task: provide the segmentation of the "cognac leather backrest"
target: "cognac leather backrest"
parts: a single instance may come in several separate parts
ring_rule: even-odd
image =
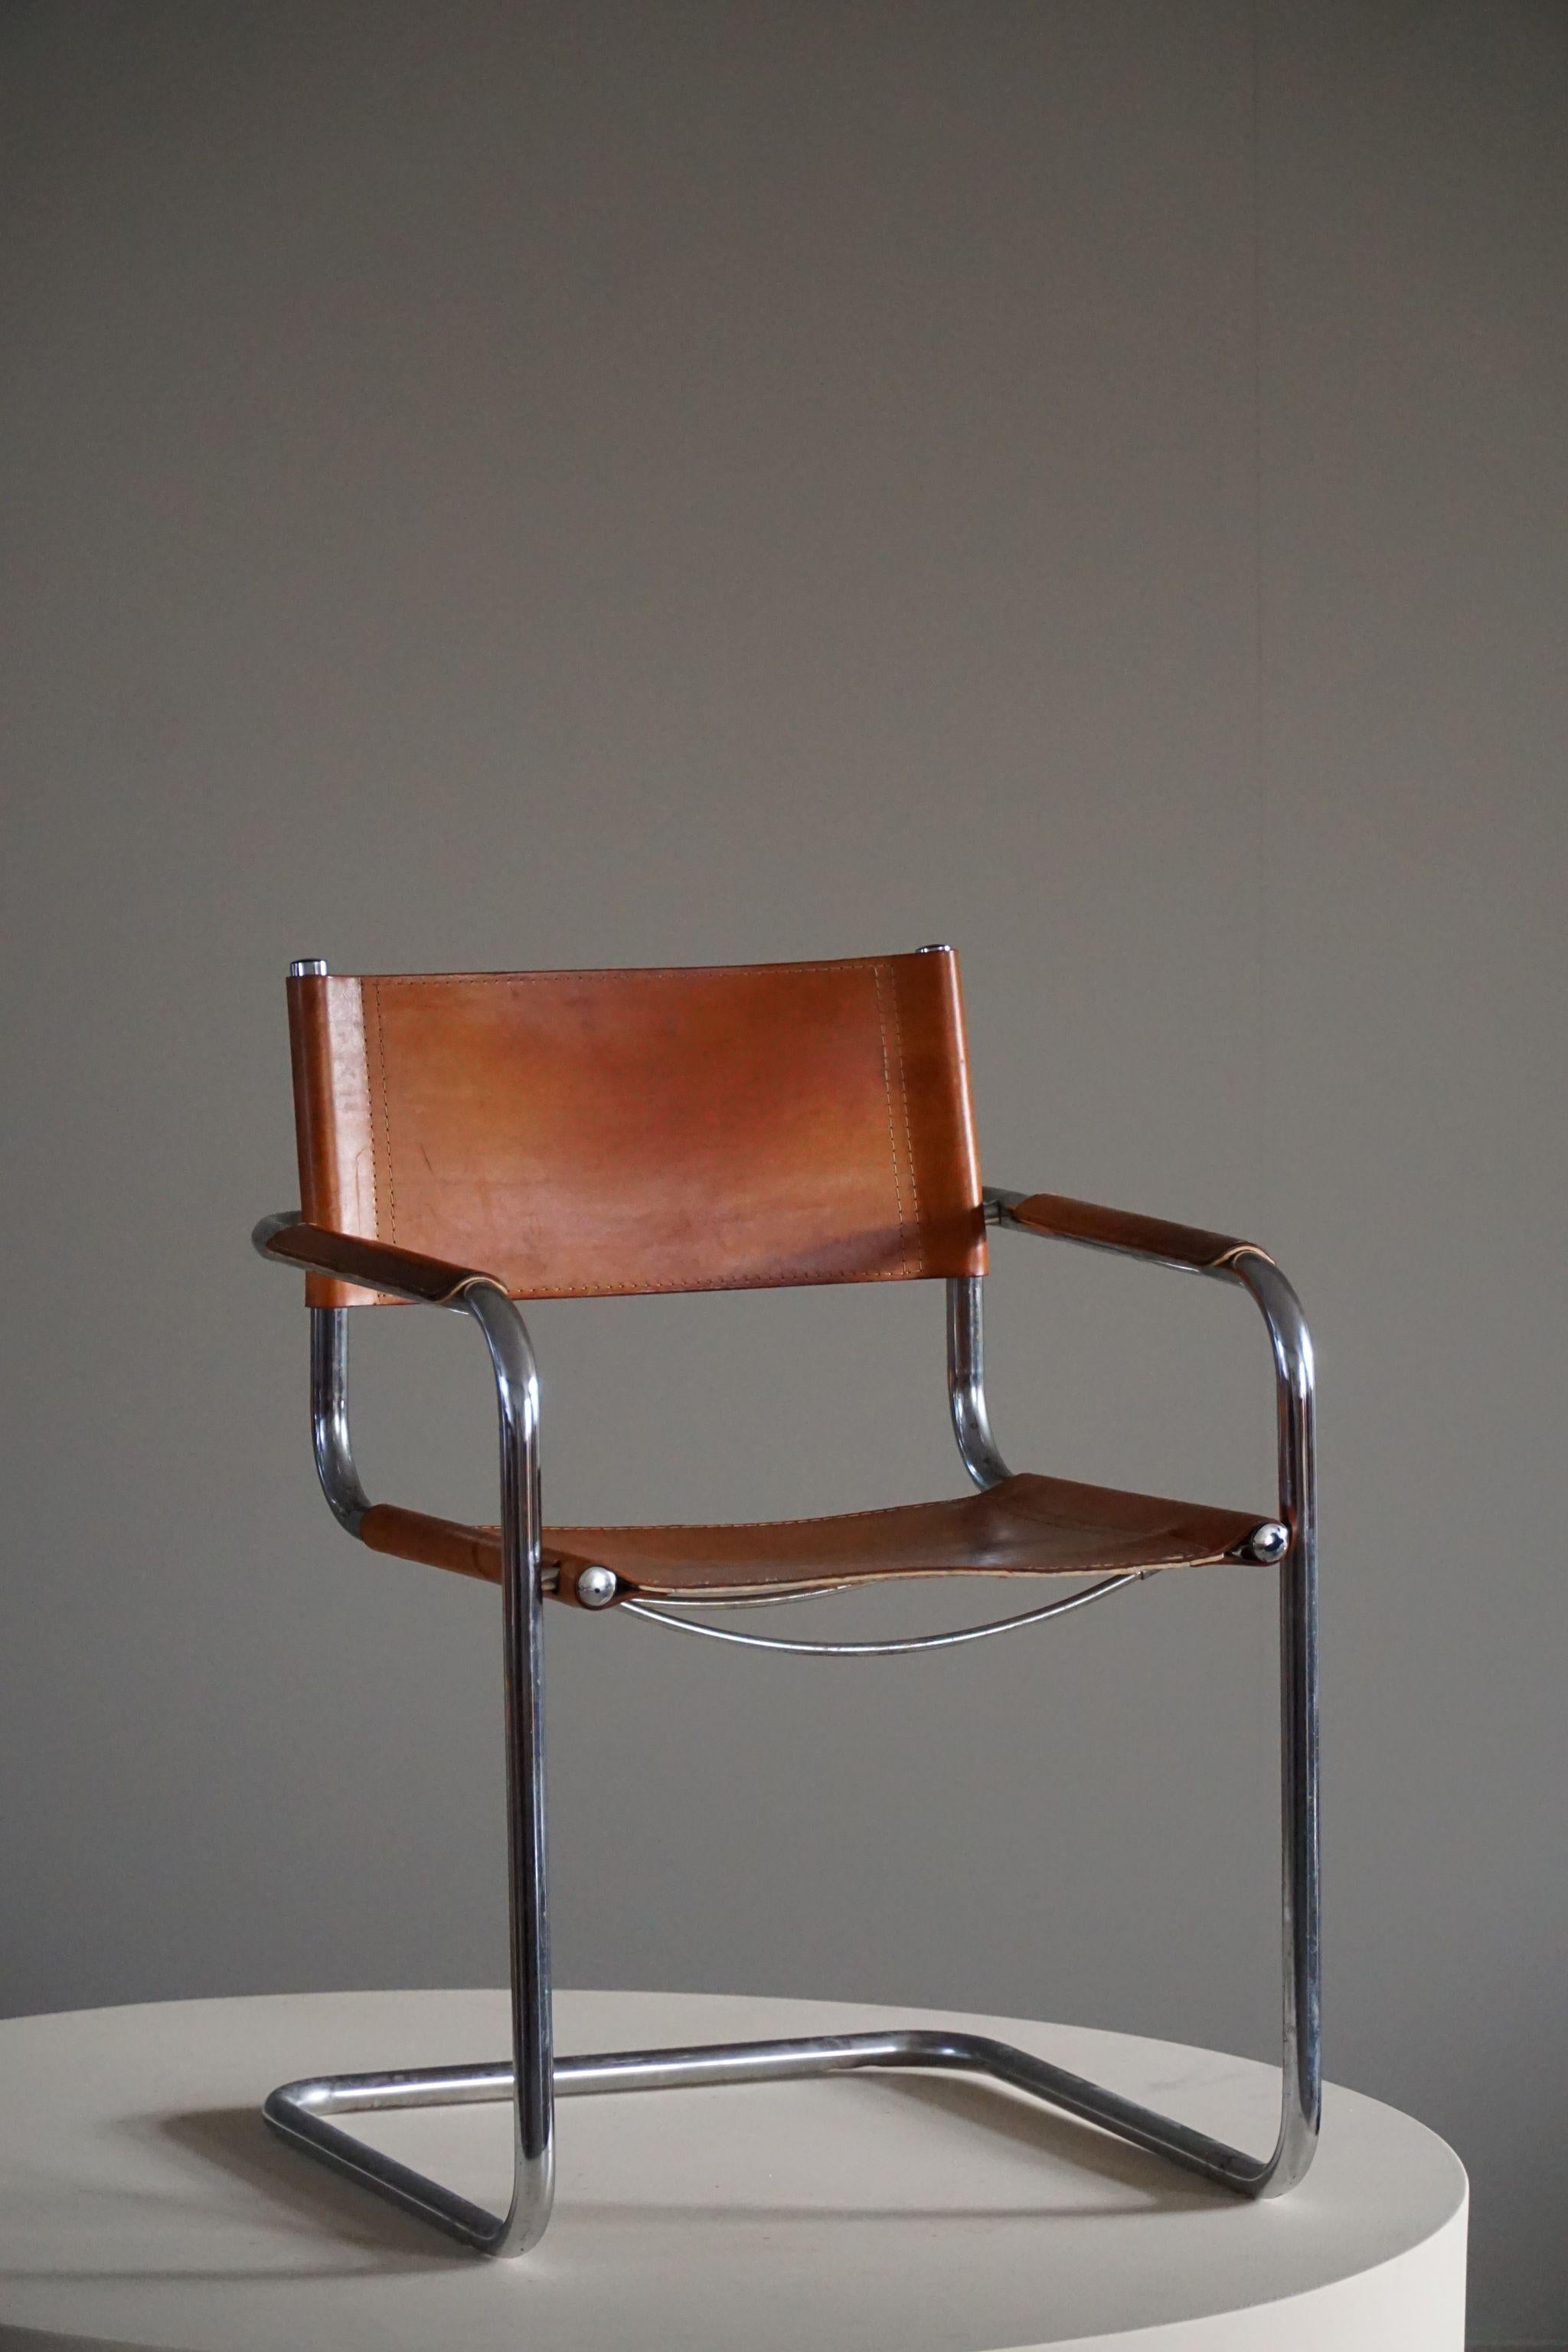
[[[302,1209],[310,1221],[494,1273],[520,1299],[893,1279],[984,1272],[984,1241],[956,955],[944,949],[876,959],[746,967],[380,977],[291,976],[289,990]],[[364,1304],[371,1295],[312,1276],[312,1305]]]

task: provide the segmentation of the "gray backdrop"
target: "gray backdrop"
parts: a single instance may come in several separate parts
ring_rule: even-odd
[[[1294,1273],[1318,1331],[1323,1396],[1329,2070],[1447,2134],[1474,2172],[1477,2340],[1565,2337],[1561,1250],[1566,11],[1540,5],[527,5],[34,4],[5,17],[5,304],[13,1140],[5,1998],[17,2010],[277,1988],[497,1980],[502,1969],[494,1595],[360,1552],[315,1496],[304,1439],[304,1324],[293,1285],[250,1256],[250,1221],[295,1197],[281,974],[290,954],[369,970],[790,959],[955,941],[963,950],[985,1172],[1255,1234]],[[1268,2050],[1275,1991],[1270,1580],[1238,1570],[1162,1584],[1080,1622],[947,1660],[856,1670],[721,1656],[628,1622],[552,1619],[550,1710],[558,1956],[564,1979],[993,2007]],[[541,1309],[548,1503],[555,1517],[785,1514],[956,1489],[942,1393],[940,1286]],[[1242,1502],[1269,1493],[1268,1361],[1241,1295],[1013,1239],[992,1287],[999,1434],[1030,1465]],[[409,1311],[358,1323],[362,1452],[373,1493],[488,1516],[494,1444],[485,1370],[467,1327]]]

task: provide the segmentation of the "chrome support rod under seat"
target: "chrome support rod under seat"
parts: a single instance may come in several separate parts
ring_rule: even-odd
[[[624,1612],[674,1630],[753,1649],[818,1657],[860,1657],[901,1655],[952,1647],[1059,1617],[1142,1580],[1150,1570],[1135,1570],[1115,1574],[1071,1594],[1022,1612],[946,1632],[881,1641],[867,1640],[836,1643],[753,1635],[680,1616],[640,1600],[625,1600],[619,1604]],[[816,1597],[807,1594],[793,1596],[796,1599]]]

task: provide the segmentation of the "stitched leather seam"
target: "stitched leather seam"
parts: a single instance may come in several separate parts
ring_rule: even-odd
[[[363,1077],[373,1191],[372,1204],[373,1239],[381,1240],[380,1185],[374,1136],[369,1044],[365,1024],[364,985],[363,981],[355,981],[359,1002],[358,1031]],[[340,1197],[347,1199],[347,1187],[340,1185]]]
[[[875,962],[870,965],[875,991],[889,1128],[889,1150],[899,1229],[902,1273],[906,1277],[910,1274],[906,1225],[899,1173],[891,1084],[881,983],[881,963]]]
[[[819,1515],[760,1522],[662,1523],[656,1531],[660,1535],[710,1532],[751,1532],[763,1529],[832,1526],[847,1521],[858,1522],[921,1514],[933,1510],[954,1508],[969,1512],[981,1497],[961,1496],[928,1502],[880,1507],[847,1513]],[[642,1532],[636,1523],[589,1528],[568,1527],[546,1531],[557,1542],[569,1535],[613,1535]]]
[[[1152,1574],[1181,1567],[1228,1565],[1226,1551],[1145,1558],[1101,1546],[1067,1566],[1035,1562],[890,1562],[836,1561],[813,1570],[790,1562],[787,1584],[779,1575],[752,1576],[744,1582],[709,1584],[660,1582],[658,1567],[647,1561],[616,1570],[627,1598],[646,1596],[700,1601],[755,1595],[816,1597],[824,1592],[849,1589],[851,1582],[948,1578],[967,1575],[1001,1579],[1119,1573]],[[497,1527],[482,1531],[494,1540],[488,1547],[466,1547],[477,1573],[489,1580],[489,1562],[500,1544],[500,1529]],[[560,1568],[591,1561],[590,1550],[542,1550],[542,1565]],[[608,1528],[544,1532],[552,1539],[564,1533],[613,1534],[630,1531]],[[760,1562],[714,1562],[702,1565],[752,1568]],[[416,1560],[414,1564],[450,1568],[450,1563]],[[386,1555],[409,1559],[407,1552]]]
[[[625,1599],[679,1600],[697,1605],[765,1596],[772,1599],[811,1598],[868,1581],[902,1581],[973,1576],[990,1579],[1016,1579],[1110,1574],[1152,1575],[1178,1567],[1224,1565],[1226,1555],[1218,1553],[1199,1558],[1140,1559],[1108,1549],[1089,1554],[1067,1566],[1037,1562],[837,1563],[820,1572],[791,1573],[788,1580],[776,1577],[710,1585],[656,1581],[657,1570],[624,1577]]]
[[[897,978],[889,971],[889,983],[892,1001],[895,1047],[898,1062],[899,1087],[903,1108],[903,1120],[907,1149],[910,1187],[918,1255],[922,1264],[924,1259],[924,1231],[920,1210],[910,1101],[903,1052]]]
[[[396,1241],[396,1220],[395,1193],[392,1153],[389,1097],[384,1023],[382,1010],[382,982],[374,982],[377,1039],[377,1052],[380,1067],[380,1094],[389,1211],[389,1228],[385,1238],[394,1244]],[[378,1237],[379,1237],[379,1177],[376,1178]]]
[[[987,1516],[981,1507],[988,1499],[1014,1491],[1010,1498],[1027,1516],[1027,1504],[1037,1486],[1069,1486],[1075,1482],[1047,1480],[1037,1474],[1022,1473],[983,1494],[944,1497],[933,1502],[913,1503],[848,1512],[757,1522],[661,1523],[656,1529],[635,1523],[554,1528],[543,1531],[548,1539],[560,1544],[567,1536],[634,1534],[643,1532],[668,1534],[752,1532],[773,1528],[827,1527],[842,1523],[921,1515],[935,1510],[954,1511],[964,1517]],[[1126,1540],[1157,1545],[1174,1532],[1168,1524],[1131,1535]],[[1188,1508],[1250,1525],[1257,1524],[1248,1516],[1196,1505]],[[1090,1532],[1097,1523],[1080,1520],[1065,1522],[1068,1532]],[[1034,1524],[1060,1527],[1065,1523],[1041,1517]]]
[[[868,1281],[916,1278],[906,1265],[803,1276],[762,1275],[715,1281],[641,1281],[621,1284],[535,1286],[507,1292],[509,1296],[522,1302],[558,1297],[634,1297],[666,1292],[691,1295],[710,1292],[833,1286]]]

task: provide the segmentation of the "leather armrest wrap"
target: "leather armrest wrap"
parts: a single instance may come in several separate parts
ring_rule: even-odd
[[[1004,1209],[1001,1220],[1043,1234],[1149,1258],[1196,1271],[1208,1272],[1221,1268],[1238,1253],[1251,1250],[1252,1245],[1236,1237],[1042,1192],[1032,1194]]]
[[[285,1226],[268,1235],[263,1245],[264,1255],[309,1271],[340,1277],[374,1291],[395,1295],[423,1303],[447,1305],[469,1284],[496,1280],[480,1270],[468,1268],[388,1244],[335,1232],[300,1221]]]

